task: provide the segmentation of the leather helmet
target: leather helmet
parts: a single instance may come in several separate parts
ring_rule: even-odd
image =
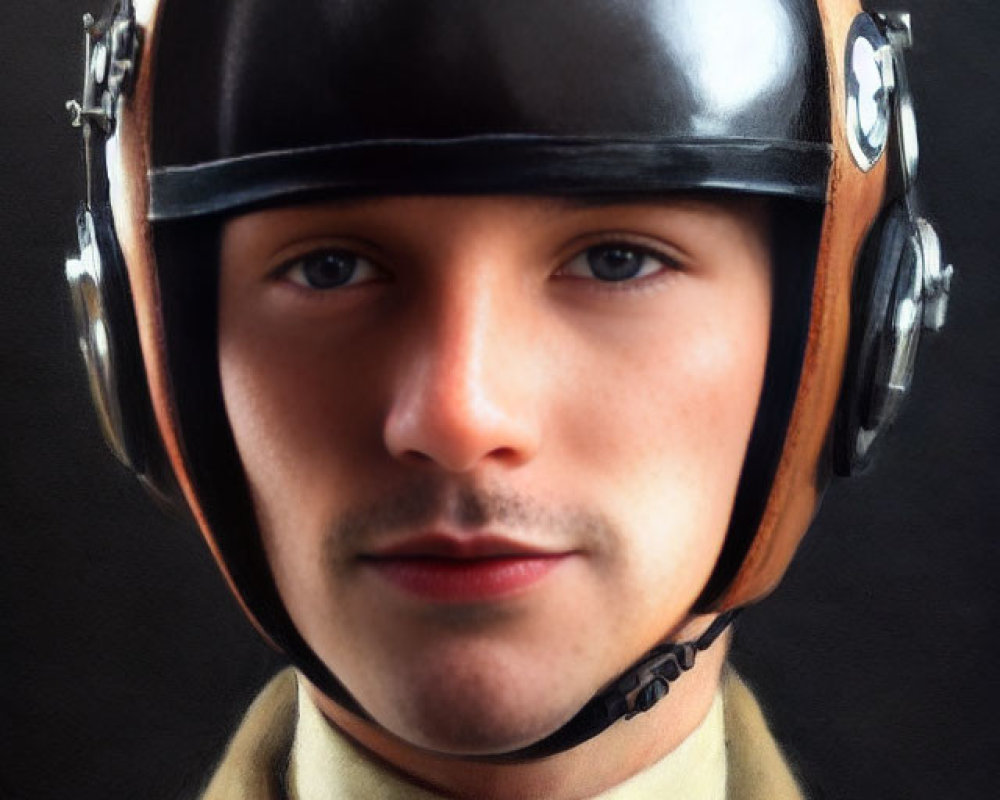
[[[333,0],[280,4],[271,0],[119,0],[104,20],[88,18],[84,97],[70,106],[84,134],[89,192],[78,221],[82,255],[67,264],[95,401],[113,449],[161,497],[185,498],[235,595],[258,628],[329,694],[359,714],[365,713],[305,645],[280,602],[259,542],[253,511],[222,403],[215,349],[215,272],[220,219],[246,210],[321,197],[373,194],[659,194],[675,191],[747,193],[771,197],[779,213],[774,254],[777,289],[765,386],[722,554],[695,610],[726,613],[759,599],[778,583],[810,523],[832,469],[848,474],[866,464],[873,440],[890,422],[909,383],[918,331],[943,323],[951,270],[941,262],[937,237],[917,209],[915,128],[902,53],[909,43],[909,17],[866,14],[855,0],[436,0]],[[563,748],[582,738],[574,734],[545,751]]]

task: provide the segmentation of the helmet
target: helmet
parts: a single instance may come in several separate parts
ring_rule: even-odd
[[[764,596],[778,583],[814,514],[832,468],[847,476],[866,466],[874,440],[890,425],[909,386],[920,329],[943,325],[951,277],[932,226],[919,215],[915,187],[918,149],[903,52],[910,45],[909,17],[865,14],[853,0],[543,0],[407,2],[403,0],[343,0],[281,5],[265,0],[119,0],[102,21],[86,18],[87,52],[83,99],[69,105],[84,135],[89,194],[77,220],[82,255],[67,264],[95,401],[112,448],[159,497],[185,498],[235,595],[253,622],[329,695],[360,715],[365,713],[302,640],[281,604],[258,539],[253,509],[223,407],[214,348],[216,297],[212,269],[179,269],[178,264],[212,264],[222,215],[321,196],[375,194],[647,194],[694,190],[769,195],[785,216],[773,242],[777,292],[765,384],[722,554],[695,608],[728,613]],[[692,661],[696,646],[668,645],[657,649],[588,706],[565,732],[515,756],[545,755],[584,740],[620,717],[649,707]],[[696,644],[707,647],[728,616]]]

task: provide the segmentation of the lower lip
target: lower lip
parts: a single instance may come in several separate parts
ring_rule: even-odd
[[[495,599],[521,591],[539,582],[555,569],[567,555],[525,556],[472,559],[406,558],[380,558],[367,561],[385,580],[409,593],[425,599],[440,602],[471,602]]]

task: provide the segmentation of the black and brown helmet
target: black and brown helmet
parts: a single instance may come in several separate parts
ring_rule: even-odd
[[[235,594],[256,626],[336,700],[364,714],[304,643],[282,607],[262,551],[250,499],[222,403],[215,343],[216,264],[220,219],[247,210],[319,197],[382,194],[660,194],[678,191],[747,193],[771,197],[779,219],[774,243],[775,307],[766,380],[724,548],[695,611],[727,612],[759,599],[776,586],[810,523],[832,468],[847,475],[866,463],[873,439],[889,424],[909,384],[918,331],[942,325],[951,270],[942,265],[936,235],[915,207],[916,138],[903,57],[910,36],[908,17],[867,14],[853,0],[404,0],[120,0],[106,18],[88,21],[85,96],[71,107],[84,134],[89,186],[79,223],[82,256],[68,263],[95,397],[111,446],[159,494],[182,493]],[[603,728],[602,712],[534,754],[569,746]],[[635,711],[636,694],[629,680],[615,712]]]

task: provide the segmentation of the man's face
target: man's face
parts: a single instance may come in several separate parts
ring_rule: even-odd
[[[396,197],[263,211],[234,219],[225,226],[222,245],[219,344],[225,402],[261,523],[264,546],[282,598],[304,639],[379,723],[413,744],[460,753],[508,751],[548,735],[641,654],[684,623],[720,552],[759,396],[767,353],[771,290],[768,215],[763,200],[686,198],[619,204],[542,198],[450,198]]]

